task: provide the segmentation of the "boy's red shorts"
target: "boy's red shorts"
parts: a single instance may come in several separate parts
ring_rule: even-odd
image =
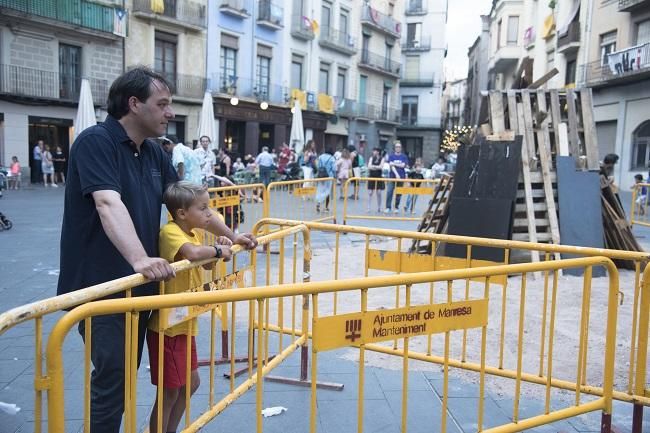
[[[179,388],[185,386],[186,383],[187,335],[179,335],[174,337],[164,336],[163,381],[164,388]],[[153,385],[158,385],[158,363],[159,333],[148,329],[146,336],[149,354],[151,381]],[[198,366],[195,337],[191,336],[191,371],[196,370]]]

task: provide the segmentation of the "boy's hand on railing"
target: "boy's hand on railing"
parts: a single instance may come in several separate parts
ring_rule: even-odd
[[[228,247],[232,246],[233,242],[228,238],[225,236],[219,236],[216,241],[216,245],[228,246]]]
[[[167,260],[155,257],[144,257],[133,264],[134,271],[143,275],[147,279],[155,281],[168,281],[177,275]]]
[[[257,239],[253,235],[249,233],[239,234],[234,238],[233,243],[240,245],[246,249],[246,250],[250,250],[255,249],[258,245]]]
[[[232,256],[232,252],[230,248],[230,246],[223,245],[219,245],[217,246],[221,251],[221,259],[225,262],[227,262],[231,260]]]

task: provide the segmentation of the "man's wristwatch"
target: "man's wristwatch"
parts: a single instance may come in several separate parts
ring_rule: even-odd
[[[214,246],[215,252],[215,258],[219,259],[220,258],[222,257],[222,252],[220,248],[216,246]]]

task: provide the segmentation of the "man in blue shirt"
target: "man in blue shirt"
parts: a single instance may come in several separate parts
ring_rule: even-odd
[[[406,155],[402,153],[402,144],[397,140],[394,144],[394,152],[388,156],[387,161],[390,167],[389,172],[389,178],[394,179],[404,179],[406,176],[406,169],[408,165],[408,159]],[[391,211],[393,195],[397,182],[387,182],[387,192],[385,213],[390,213]],[[399,213],[399,207],[401,198],[401,194],[397,194],[395,197],[394,213]]]
[[[273,167],[274,163],[272,155],[268,152],[269,150],[267,146],[264,146],[261,153],[256,157],[255,163],[259,168],[259,174],[262,182],[266,188],[269,184],[271,179],[271,174]]]
[[[144,67],[130,70],[116,79],[109,91],[107,110],[109,114],[104,122],[83,131],[76,139],[71,149],[65,196],[60,255],[60,271],[57,293],[63,294],[139,272],[152,282],[174,278],[174,270],[167,261],[159,257],[158,243],[162,197],[166,185],[179,180],[170,160],[159,144],[147,138],[164,135],[169,120],[174,118],[171,102],[170,88],[164,77]],[[121,314],[92,317],[91,359],[94,366],[91,383],[90,433],[119,433],[124,406],[125,315]],[[211,232],[225,236],[249,249],[258,244],[251,235],[234,235],[217,216],[212,216],[207,229]],[[140,362],[149,312],[145,310],[139,314],[137,357]],[[157,294],[158,283],[149,283],[132,290],[132,296]],[[78,330],[84,338],[85,325],[81,320]],[[110,297],[124,297],[124,292]]]

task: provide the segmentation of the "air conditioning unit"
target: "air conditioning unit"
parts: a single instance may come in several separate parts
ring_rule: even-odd
[[[367,141],[366,139],[366,135],[364,134],[360,134],[359,137],[359,141]]]

